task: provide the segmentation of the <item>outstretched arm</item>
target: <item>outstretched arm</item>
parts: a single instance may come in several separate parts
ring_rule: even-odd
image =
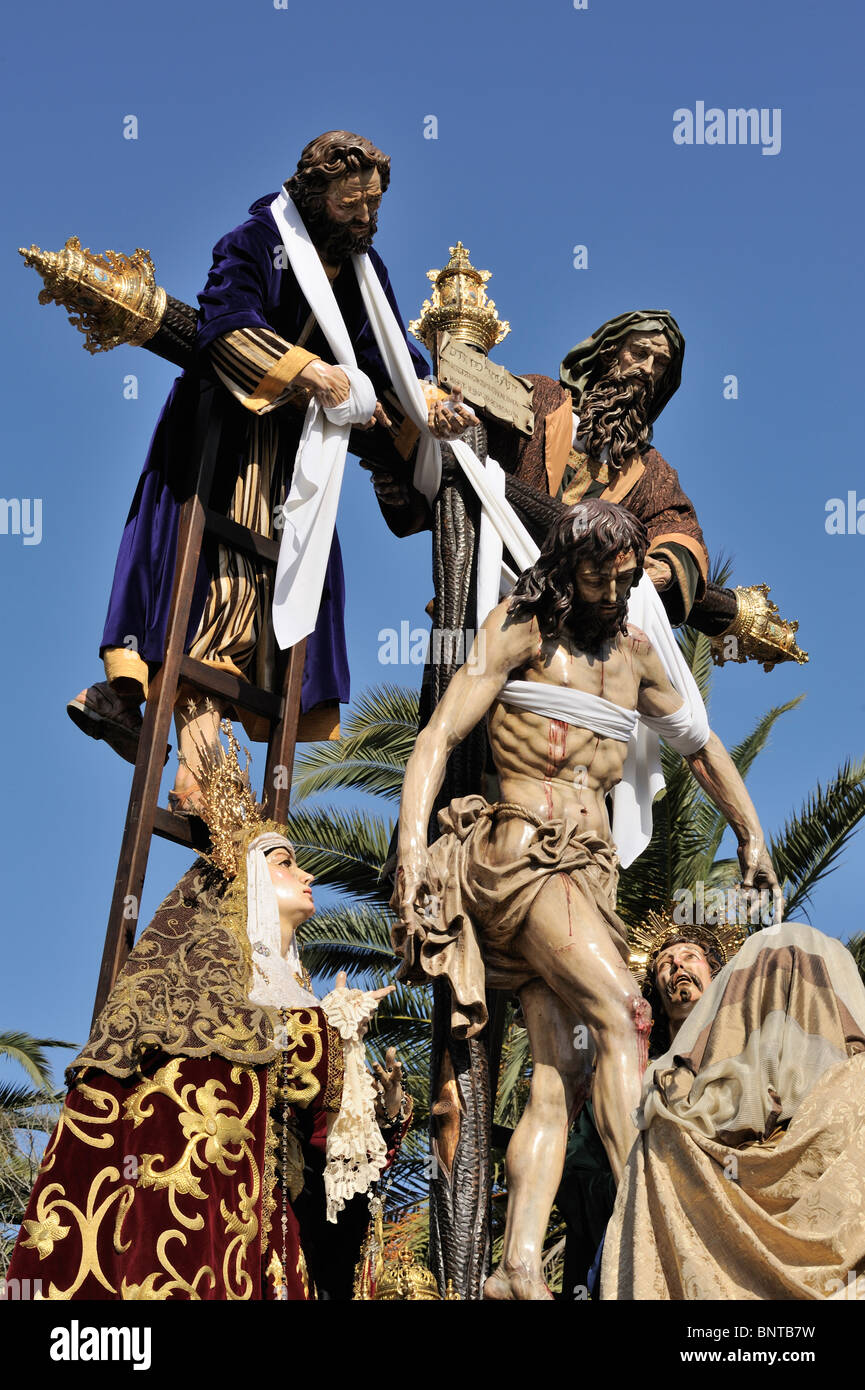
[[[704,748],[686,759],[696,779],[733,829],[738,841],[738,854],[744,888],[764,888],[772,893],[774,905],[774,924],[779,925],[783,919],[784,899],[767,847],[758,815],[741,777],[725,747],[712,731]]]
[[[477,635],[468,660],[456,673],[427,726],[420,731],[406,770],[400,808],[396,887],[393,901],[403,921],[410,921],[414,903],[427,887],[427,828],[434,803],[442,785],[448,756],[484,716],[502,690],[511,672],[527,663],[539,641],[536,622],[507,622],[507,600],[491,612]]]
[[[743,888],[766,888],[772,893],[774,905],[774,924],[781,924],[784,908],[783,895],[767,849],[758,815],[740,774],[725,747],[711,729],[705,745],[693,753],[683,754],[699,784],[724,816],[736,835]],[[639,648],[641,681],[637,705],[639,712],[657,717],[675,713],[682,706],[682,699],[669,682],[659,657],[644,638]]]

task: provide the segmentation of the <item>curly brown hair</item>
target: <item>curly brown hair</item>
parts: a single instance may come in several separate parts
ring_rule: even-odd
[[[309,142],[302,151],[295,173],[285,183],[286,190],[301,212],[320,214],[330,183],[349,174],[362,170],[378,169],[383,193],[390,183],[390,158],[364,137],[343,130],[327,131]]]

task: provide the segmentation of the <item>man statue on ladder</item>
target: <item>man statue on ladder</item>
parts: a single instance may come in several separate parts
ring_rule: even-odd
[[[310,142],[282,192],[253,202],[248,220],[219,240],[200,303],[196,365],[175,382],[158,423],[121,540],[101,649],[107,679],[84,690],[66,707],[75,724],[134,763],[141,725],[140,705],[163,657],[174,570],[180,503],[195,476],[195,419],[202,392],[222,407],[223,422],[210,507],[267,538],[283,533],[276,583],[259,564],[225,545],[207,542],[200,560],[185,651],[193,658],[271,688],[274,651],[268,611],[275,595],[274,624],[282,648],[308,637],[302,690],[300,738],[324,738],[338,731],[338,704],[349,698],[349,676],[343,625],[344,581],[335,517],[339,478],[350,428],[364,431],[347,445],[375,462],[402,470],[407,484],[434,499],[440,467],[433,437],[451,439],[473,420],[463,405],[429,404],[417,381],[429,373],[424,357],[408,342],[385,265],[372,247],[381,201],[390,180],[390,160],[366,138],[333,130]],[[192,814],[197,806],[196,744],[214,737],[221,708],[195,709],[189,686],[180,686],[176,709],[180,761],[170,803],[175,812]],[[247,716],[249,737],[267,736]],[[311,612],[296,611],[300,593]]]

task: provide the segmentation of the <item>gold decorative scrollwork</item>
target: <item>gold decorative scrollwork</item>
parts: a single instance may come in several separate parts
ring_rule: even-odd
[[[109,1092],[99,1090],[80,1081],[72,1094],[91,1103],[98,1113],[88,1114],[69,1105],[69,1098],[65,1101],[58,1123],[44,1153],[40,1169],[40,1176],[49,1172],[54,1166],[57,1147],[64,1130],[68,1128],[77,1138],[87,1145],[97,1148],[110,1148],[116,1140],[108,1128],[118,1119],[120,1111],[119,1100]],[[101,1134],[88,1133],[84,1126],[96,1126],[105,1127],[105,1132]]]
[[[42,1190],[37,1205],[36,1220],[24,1222],[28,1235],[22,1246],[37,1249],[41,1259],[52,1252],[54,1244],[68,1236],[73,1226],[61,1224],[60,1213],[68,1214],[78,1227],[82,1247],[80,1263],[73,1281],[65,1290],[51,1282],[47,1296],[53,1300],[67,1301],[73,1299],[77,1291],[91,1273],[108,1292],[115,1293],[115,1289],[101,1269],[97,1247],[99,1231],[113,1204],[117,1203],[114,1222],[113,1245],[116,1252],[123,1253],[130,1246],[122,1244],[121,1233],[124,1219],[134,1199],[134,1190],[128,1183],[115,1188],[96,1206],[105,1180],[112,1184],[120,1182],[120,1174],[117,1168],[109,1167],[100,1171],[89,1188],[85,1212],[66,1198],[63,1184],[53,1183]]]

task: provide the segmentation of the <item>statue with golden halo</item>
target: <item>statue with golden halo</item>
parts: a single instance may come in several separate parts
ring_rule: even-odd
[[[570,1139],[563,1182],[556,1199],[569,1227],[564,1286],[578,1297],[654,1300],[861,1298],[865,1290],[865,1224],[858,1199],[865,1173],[858,1136],[865,1099],[865,989],[853,958],[843,944],[804,924],[788,922],[751,932],[734,920],[711,927],[676,923],[670,914],[655,915],[631,932],[631,960],[654,1018],[638,1116],[637,1138],[617,1190],[594,1128],[591,1101],[585,1106]]]
[[[296,930],[313,915],[312,876],[300,867],[282,826],[264,820],[237,759],[238,747],[228,727],[229,748],[199,749],[203,810],[211,835],[211,854],[198,860],[169,894],[132,950],[84,1048],[69,1067],[67,1100],[42,1162],[10,1265],[9,1278],[39,1280],[43,1298],[62,1300],[351,1300],[354,1268],[369,1219],[368,1201],[410,1123],[411,1105],[393,1049],[369,1072],[363,1037],[379,1001],[393,986],[369,992],[347,988],[343,973],[330,993],[319,1000],[299,959]]]

